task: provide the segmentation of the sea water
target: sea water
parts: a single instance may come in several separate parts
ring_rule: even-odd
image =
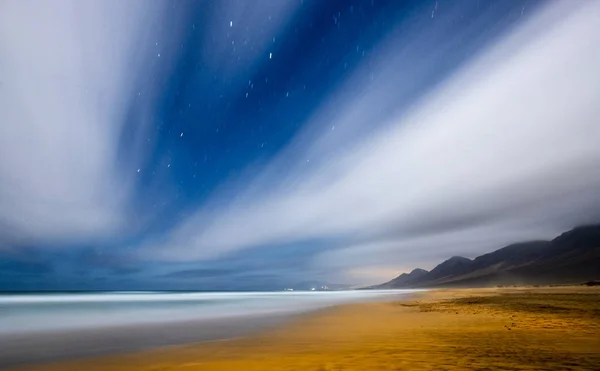
[[[164,324],[198,320],[220,320],[245,316],[266,316],[302,312],[339,304],[373,300],[388,296],[407,294],[418,290],[351,290],[353,291],[261,292],[116,292],[0,294],[0,335],[50,332],[150,324]]]

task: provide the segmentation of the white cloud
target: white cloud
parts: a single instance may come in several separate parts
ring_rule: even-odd
[[[257,64],[275,44],[270,35],[281,31],[300,3],[263,1],[249,6],[245,1],[231,0],[206,6],[213,9],[209,25],[187,23],[189,14],[181,14],[197,5],[174,7],[171,1],[145,1],[9,0],[2,3],[0,14],[0,195],[0,246],[31,244],[55,245],[98,242],[133,233],[152,216],[132,214],[133,188],[138,178],[144,175],[143,167],[150,158],[146,153],[157,102],[165,85],[154,83],[162,76],[168,76],[182,50],[178,41],[192,32],[207,32],[202,63],[225,79],[243,81],[236,89],[244,89],[251,68],[238,69],[240,61],[223,60],[223,52],[210,46],[235,47],[231,42],[250,42],[251,46],[238,48],[238,57],[244,51],[243,62],[249,66]],[[123,142],[124,130],[132,131]],[[136,122],[127,122],[132,116]]]
[[[117,172],[117,148],[134,79],[135,58],[143,49],[136,44],[145,22],[153,21],[158,3],[151,6],[142,1],[93,1],[59,0],[55,1],[9,0],[2,3],[0,14],[0,52],[1,56],[0,99],[0,225],[3,237],[14,243],[46,243],[75,242],[91,237],[105,236],[122,228],[126,211],[127,178]]]
[[[371,125],[367,118],[388,107],[360,105],[365,100],[394,93],[389,85],[356,86],[354,95],[345,93],[332,98],[338,112],[322,131],[309,124],[310,130],[251,182],[237,185],[244,190],[231,202],[220,207],[221,198],[216,195],[211,205],[176,227],[163,243],[148,248],[144,253],[153,258],[180,260],[212,258],[253,246],[317,239],[360,240],[391,238],[393,247],[406,240],[487,225],[497,243],[517,237],[526,237],[518,225],[547,225],[539,228],[547,235],[598,216],[600,177],[600,128],[598,124],[600,88],[600,2],[564,2],[553,4],[497,43],[424,98],[414,107],[386,123],[376,134],[353,139],[345,146],[324,148],[322,138],[331,134],[331,127]],[[442,240],[427,245],[450,254],[461,242],[445,247]],[[355,256],[355,263],[374,253],[370,247]],[[365,111],[350,115],[357,106]],[[383,60],[380,71],[389,73]],[[462,238],[472,238],[467,232]]]

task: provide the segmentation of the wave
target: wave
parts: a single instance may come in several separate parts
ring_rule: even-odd
[[[56,331],[66,331],[104,327],[168,323],[234,317],[281,314],[300,312],[339,304],[366,301],[384,296],[404,294],[419,290],[377,290],[371,291],[285,292],[119,292],[55,294],[19,294],[0,296],[0,334],[11,334]]]

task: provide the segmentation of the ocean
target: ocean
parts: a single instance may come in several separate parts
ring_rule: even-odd
[[[323,308],[334,305],[395,298],[418,290],[362,290],[358,291],[292,291],[270,292],[92,292],[70,293],[22,293],[0,294],[0,360],[0,367],[59,359],[124,352],[160,346],[221,339],[242,335],[283,321],[291,315]]]
[[[316,309],[327,306],[373,299],[388,295],[398,295],[400,291],[340,291],[224,292],[121,292],[37,294],[14,294],[0,295],[0,334],[56,331],[104,327],[178,322],[246,316],[283,314]],[[404,294],[413,290],[403,290]]]

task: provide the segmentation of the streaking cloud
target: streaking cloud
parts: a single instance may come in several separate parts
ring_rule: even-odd
[[[550,237],[575,225],[600,221],[600,161],[598,113],[600,49],[599,2],[573,1],[542,3],[528,0],[467,2],[375,1],[324,2],[227,0],[214,2],[130,1],[6,1],[0,8],[0,289],[44,287],[79,289],[183,289],[261,289],[321,279],[333,283],[376,283],[416,266],[425,267],[454,254],[473,256],[514,241]]]
[[[394,94],[399,90],[391,84],[372,84],[363,71],[351,81],[367,81],[361,85],[354,85],[352,93],[343,88],[334,98],[336,114],[323,113],[331,119],[330,125],[314,125],[284,152],[285,160],[277,159],[251,182],[239,185],[240,194],[226,207],[201,210],[173,230],[167,240],[145,252],[152,258],[179,260],[210,259],[255,246],[284,244],[312,240],[335,240],[339,250],[327,252],[327,261],[334,262],[343,259],[347,246],[353,245],[353,258],[346,266],[356,265],[374,252],[370,247],[375,241],[388,241],[373,264],[379,264],[391,256],[395,261],[420,260],[410,256],[395,253],[420,238],[419,248],[448,253],[474,237],[467,231],[485,231],[491,243],[506,243],[523,235],[523,226],[529,226],[529,238],[550,236],[566,228],[598,218],[600,176],[596,170],[600,163],[600,127],[597,122],[600,87],[600,26],[597,21],[600,7],[596,2],[565,2],[551,5],[493,45],[409,109],[398,112],[383,122],[370,122],[368,117],[381,117],[379,112],[394,110]],[[381,128],[371,135],[349,138],[343,148],[322,147],[333,128],[357,127],[374,124]],[[392,40],[380,54],[380,70],[370,72],[375,80],[383,82],[396,65],[393,56],[398,47]],[[444,236],[447,232],[463,236],[448,246],[444,246]],[[410,85],[410,78],[398,70],[398,76]],[[373,103],[373,96],[388,98]],[[366,242],[362,250],[356,241]],[[473,245],[462,250],[475,251]]]
[[[139,1],[124,3],[115,1],[99,2],[84,2],[60,0],[51,2],[39,1],[11,1],[3,3],[0,13],[0,50],[3,56],[0,96],[0,176],[3,185],[0,189],[0,239],[18,244],[43,244],[70,243],[91,238],[100,238],[119,231],[122,227],[127,210],[123,203],[127,197],[127,179],[121,176],[115,166],[122,120],[134,81],[132,65],[139,50],[136,37],[144,24],[152,21],[152,10],[161,7],[157,4],[150,6]]]
[[[114,240],[115,235],[135,235],[148,217],[136,214],[134,189],[151,152],[146,143],[154,139],[148,126],[153,122],[162,86],[155,81],[171,73],[171,66],[182,54],[179,40],[196,29],[196,23],[184,31],[175,20],[184,20],[185,6],[178,8],[166,1],[146,2],[95,1],[82,3],[77,1],[59,0],[51,3],[40,1],[10,1],[3,4],[0,16],[0,50],[4,56],[0,92],[0,175],[3,185],[0,189],[0,240],[10,245],[35,245],[76,244],[93,240]],[[267,47],[273,43],[263,35],[251,35],[243,31],[251,23],[270,16],[267,30],[274,32],[283,25],[296,6],[291,2],[283,2],[279,5],[259,4],[252,6],[240,1],[229,1],[213,7],[212,25],[198,23],[197,28],[205,27],[211,44],[229,44],[215,38],[230,21],[221,18],[225,15],[235,21],[240,42],[251,40],[253,53],[244,56],[244,63],[250,64],[266,57]],[[207,49],[201,62],[233,79],[247,79],[243,71],[220,59],[220,50]]]

